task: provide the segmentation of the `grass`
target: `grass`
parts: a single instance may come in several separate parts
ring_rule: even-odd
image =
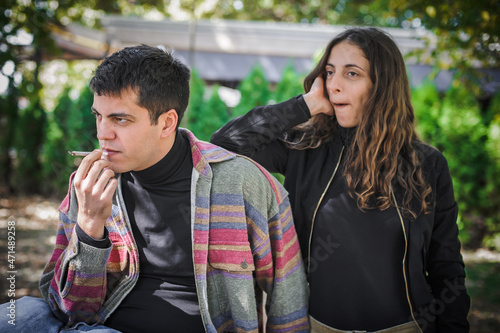
[[[466,274],[467,272],[466,284],[468,292],[471,297],[471,308],[469,316],[469,321],[471,324],[471,333],[496,333],[500,332],[500,262],[495,261],[491,262],[478,262],[472,261],[466,263]]]

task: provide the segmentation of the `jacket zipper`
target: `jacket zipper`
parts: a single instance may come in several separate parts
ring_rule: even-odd
[[[344,145],[340,153],[339,159],[333,173],[322,194],[319,200],[313,215],[309,240],[308,245],[308,270],[307,268],[308,277],[310,277],[310,271],[311,253],[311,249],[313,232],[316,215],[320,205],[332,181],[337,172],[339,166],[342,159],[343,154],[345,147]]]
[[[405,287],[406,296],[410,310],[412,318],[420,332],[423,333],[423,332],[415,318],[412,305],[410,300],[408,284],[405,267],[408,247],[408,242],[406,234],[406,230],[404,224],[394,193],[391,188],[391,192],[395,205],[403,231],[405,242],[405,247],[403,259],[402,264]],[[308,277],[310,277],[311,248],[312,242],[312,238],[316,216],[320,205],[336,174],[342,158],[345,146],[343,146],[340,154],[339,159],[333,173],[319,200],[313,215],[309,240],[308,247]]]
[[[403,231],[405,243],[404,255],[402,263],[403,274],[405,285],[406,296],[407,300],[410,310],[411,316],[416,325],[421,333],[423,333],[423,332],[415,318],[412,305],[410,300],[408,283],[407,280],[405,264],[406,264],[407,251],[408,247],[408,242],[406,234],[406,230],[405,228],[403,219],[399,208],[397,202],[395,195],[391,187],[391,192],[394,202],[401,224]]]

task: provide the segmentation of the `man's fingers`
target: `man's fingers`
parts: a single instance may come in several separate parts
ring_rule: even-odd
[[[94,194],[103,193],[106,187],[116,174],[111,170],[112,169],[106,168],[104,169],[103,169],[93,187],[93,192]]]
[[[107,183],[102,195],[102,199],[105,200],[109,200],[111,201],[114,194],[117,188],[118,184],[118,180],[115,178],[111,178]]]
[[[109,161],[103,160],[96,160],[92,165],[87,175],[85,180],[92,186],[96,183],[101,176],[104,171],[104,169],[110,165]]]
[[[93,164],[101,158],[102,152],[101,150],[94,150],[94,151],[85,157],[80,164],[74,178],[75,182],[75,185],[79,183],[84,179],[86,178],[88,174],[91,169]]]

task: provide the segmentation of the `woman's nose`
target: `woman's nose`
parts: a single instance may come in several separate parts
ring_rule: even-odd
[[[341,79],[335,76],[332,76],[328,85],[328,91],[331,93],[338,93],[342,91],[342,88]]]

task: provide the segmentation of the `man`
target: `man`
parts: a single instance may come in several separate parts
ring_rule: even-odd
[[[20,300],[17,307],[21,313],[36,313],[44,319],[35,323],[39,331],[59,330],[70,326],[78,330],[104,332],[254,332],[263,330],[263,290],[266,294],[267,332],[285,332],[308,331],[307,310],[307,285],[287,196],[280,184],[261,167],[253,162],[209,143],[199,141],[191,132],[177,127],[188,104],[190,71],[170,54],[157,48],[142,45],[126,48],[108,57],[98,68],[90,83],[94,96],[92,111],[96,117],[97,135],[101,148],[86,156],[70,180],[70,190],[60,207],[60,218],[55,249],[42,275],[40,289],[54,317],[47,319],[39,300],[30,298]]]

